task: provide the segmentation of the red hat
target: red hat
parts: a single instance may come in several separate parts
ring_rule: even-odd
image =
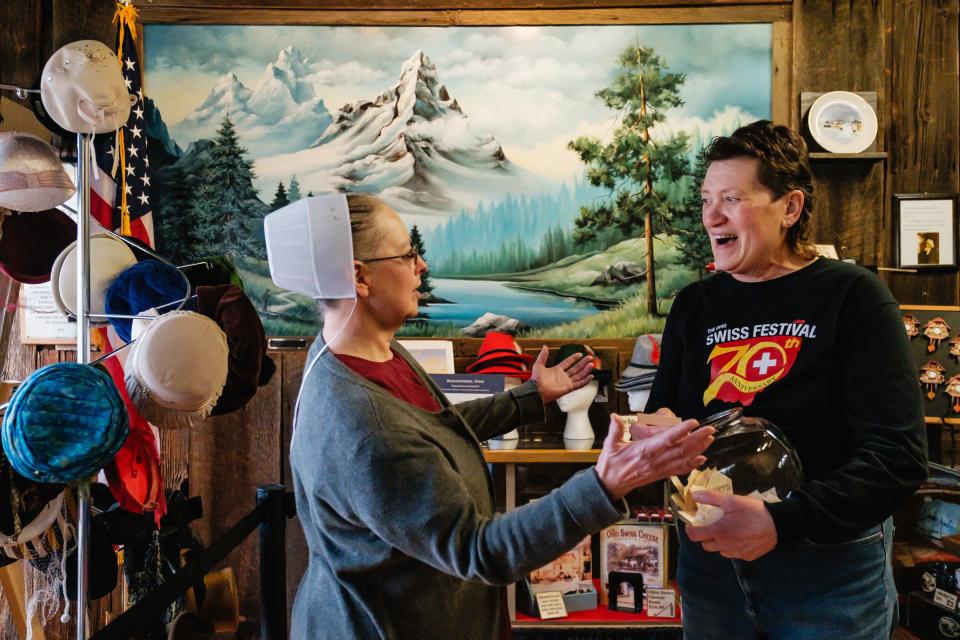
[[[522,353],[519,347],[509,334],[498,332],[488,332],[485,337],[480,347],[476,361],[467,367],[467,371],[472,373],[489,372],[484,370],[484,364],[496,360],[497,364],[516,363],[516,370],[522,370],[522,365],[532,363],[534,359],[530,356]]]
[[[104,469],[110,490],[119,505],[126,510],[135,513],[155,511],[163,504],[160,515],[165,511],[164,486],[157,445],[152,431],[144,429],[131,429],[126,440],[114,459]]]
[[[522,380],[528,380],[532,374],[530,370],[516,368],[508,365],[495,365],[488,368],[472,371],[472,373],[483,374],[502,374],[506,376],[518,378]]]

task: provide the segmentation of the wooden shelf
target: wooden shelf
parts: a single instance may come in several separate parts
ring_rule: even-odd
[[[578,450],[556,449],[527,449],[520,448],[509,450],[498,450],[484,449],[484,461],[491,463],[595,463],[600,455],[600,449]]]
[[[821,160],[830,161],[863,161],[874,162],[887,159],[888,155],[887,152],[871,152],[849,153],[812,152],[809,155],[811,161],[817,161]]]

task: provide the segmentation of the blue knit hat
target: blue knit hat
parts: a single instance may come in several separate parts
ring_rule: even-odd
[[[1,438],[3,449],[13,469],[22,476],[44,483],[67,483],[88,478],[105,466],[117,452],[128,434],[129,420],[123,400],[109,375],[97,367],[74,363],[56,363],[34,372],[14,393],[3,419]]]
[[[155,259],[145,259],[123,270],[110,285],[105,300],[105,307],[107,314],[136,315],[155,307],[160,314],[177,309],[179,301],[188,295],[188,280],[174,267]],[[126,342],[131,342],[132,319],[110,318],[110,322],[120,338]]]

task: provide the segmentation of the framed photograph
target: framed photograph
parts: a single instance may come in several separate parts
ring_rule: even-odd
[[[957,257],[956,194],[894,194],[894,227],[896,231],[896,262],[898,267],[906,267],[920,269],[956,269],[958,265]]]
[[[451,374],[455,372],[454,366],[453,343],[448,340],[416,340],[407,339],[398,341],[429,374]]]

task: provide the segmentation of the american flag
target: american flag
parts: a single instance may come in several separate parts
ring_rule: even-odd
[[[135,20],[138,13],[133,6],[118,2],[114,21],[118,23],[117,46],[118,57],[128,92],[137,97],[126,124],[116,133],[95,136],[94,143],[98,171],[91,171],[90,214],[100,224],[122,235],[136,238],[153,248],[154,238],[149,168],[141,73],[135,42]],[[103,361],[124,401],[130,418],[130,428],[154,435],[150,425],[131,402],[125,388],[123,364],[118,356]],[[106,354],[124,344],[112,328],[94,328],[93,339]],[[157,523],[166,511],[165,499],[161,491],[159,504],[154,513]]]
[[[136,8],[118,3],[115,21],[119,22],[117,40],[118,57],[128,92],[138,97],[125,124],[118,133],[97,136],[94,141],[99,172],[91,178],[91,214],[99,223],[124,235],[134,237],[152,246],[154,238],[146,128],[140,64],[137,56],[134,24]],[[112,173],[115,165],[118,172]]]

